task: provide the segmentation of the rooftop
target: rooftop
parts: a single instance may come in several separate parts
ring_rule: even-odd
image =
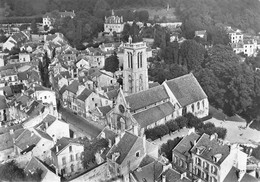
[[[51,150],[55,155],[57,155],[65,148],[71,144],[82,145],[83,147],[82,141],[81,141],[78,139],[62,137],[61,139],[57,140],[56,144],[55,145]],[[58,147],[58,151],[57,149],[56,147]]]

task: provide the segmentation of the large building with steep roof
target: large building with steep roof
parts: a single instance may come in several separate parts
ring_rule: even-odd
[[[112,11],[112,15],[108,17],[105,17],[104,29],[104,33],[111,35],[113,35],[113,31],[114,32],[118,34],[120,34],[123,30],[124,26],[123,17],[115,16],[113,9]]]
[[[120,90],[113,109],[107,114],[108,124],[111,128],[117,132],[121,132],[126,130],[134,133],[138,135],[143,135],[144,131],[148,129],[152,128],[158,125],[165,124],[166,122],[188,113],[192,113],[194,115],[200,118],[207,116],[209,112],[209,105],[208,101],[207,96],[199,84],[195,77],[191,73],[186,75],[182,76],[165,82],[161,85],[150,88],[143,91],[132,94],[126,96],[126,95],[120,88]]]

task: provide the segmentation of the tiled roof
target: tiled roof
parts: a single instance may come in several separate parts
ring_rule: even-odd
[[[46,130],[46,125],[47,123],[48,127],[55,121],[56,121],[56,117],[52,116],[53,115],[48,114],[37,127],[38,129],[39,127],[42,131]]]
[[[106,93],[106,94],[109,100],[110,99],[111,100],[117,97],[119,92],[119,90],[117,89],[113,89],[115,90],[111,90],[107,92]]]
[[[190,133],[192,134],[188,135],[179,142],[177,146],[173,149],[173,153],[175,153],[183,155],[186,157],[188,157],[189,153],[192,148],[195,141],[197,141],[200,136],[201,135],[199,135],[195,133]]]
[[[66,90],[75,94],[77,93],[79,85],[79,82],[76,80],[73,81],[73,82],[66,87]]]
[[[174,110],[175,112],[174,106],[170,103],[172,102],[167,102],[165,103],[164,103],[154,107],[148,109],[135,114],[133,116],[137,122],[138,122],[141,127],[141,128],[145,128],[145,127],[150,125],[164,118],[169,115],[173,114]]]
[[[161,85],[157,82],[152,82],[154,83],[149,83],[149,88],[151,88]]]
[[[13,148],[13,140],[11,135],[8,131],[7,133],[1,134],[0,137],[0,143],[1,143],[0,147],[0,151],[2,151],[8,149]]]
[[[207,98],[207,96],[201,87],[197,80],[192,73],[186,75],[167,81],[166,82],[167,86],[169,87],[173,94],[177,99],[181,105],[183,107],[201,100]]]
[[[147,165],[153,162],[155,162],[155,159],[149,155],[146,155],[142,160],[140,164],[139,163],[139,167],[141,167],[142,169],[142,167]]]
[[[25,32],[20,31],[20,32],[15,33],[11,36],[17,43],[26,42],[24,41],[29,40],[28,37],[27,37]]]
[[[92,93],[94,92],[86,88],[81,92],[81,93],[78,97],[77,95],[77,99],[82,100],[80,101],[85,101],[91,94]]]
[[[7,105],[5,96],[0,95],[0,110],[2,110],[8,108],[8,105]]]
[[[197,149],[197,148],[201,148],[203,147],[204,149],[202,153],[198,155],[207,160],[213,163],[215,163],[213,159],[214,156],[220,153],[221,157],[216,163],[218,165],[220,165],[230,153],[230,147],[227,145],[220,142],[219,141],[219,140],[215,138],[211,140],[209,135],[204,133],[199,139],[197,142],[197,144],[190,150],[194,153],[196,153]]]
[[[36,91],[52,91],[51,89],[40,85],[36,85],[34,86],[35,90]],[[55,91],[53,91],[53,92],[54,92]]]
[[[42,104],[36,101],[34,101],[30,104],[29,109],[26,113],[27,115],[32,116],[36,116],[40,114],[40,113],[44,111],[45,106]]]
[[[238,182],[238,169],[233,166],[230,170],[229,172],[226,176],[223,182]],[[239,182],[258,182],[260,181],[250,175],[246,173],[244,175]]]
[[[113,146],[107,155],[108,158],[111,159],[112,159],[112,154],[117,153],[119,153],[120,154],[116,161],[119,164],[121,164],[124,160],[127,155],[130,151],[133,146],[136,142],[138,138],[138,137],[128,132],[125,132],[125,133],[121,139],[118,144]]]
[[[55,155],[57,155],[66,147],[71,143],[75,144],[79,144],[83,146],[82,142],[80,140],[71,138],[62,137],[62,138],[57,141],[55,145],[51,150]],[[56,146],[58,146],[58,153],[56,150]]]
[[[108,128],[106,126],[102,131],[101,133],[104,133],[105,138],[111,140],[113,145],[114,141],[115,143],[115,139],[117,135],[117,134]],[[101,136],[101,134],[98,135]]]
[[[107,116],[106,115],[112,108],[109,106],[101,106],[103,107],[98,107],[98,108],[103,115],[103,116]]]
[[[141,170],[138,170],[138,169],[133,172],[133,174],[137,180],[138,181],[144,181],[148,182],[153,181],[158,181],[159,178],[163,170],[163,164],[157,161],[155,161],[142,167]]]
[[[16,139],[15,144],[18,148],[19,147],[22,151],[33,145],[35,145],[39,142],[41,138],[33,132],[28,130],[24,130],[24,132]]]
[[[46,139],[52,141],[52,138],[46,133],[40,130],[36,129],[35,130],[41,137]]]
[[[127,103],[129,104],[131,112],[145,107],[160,102],[169,98],[169,97],[165,89],[162,85],[160,85],[147,90],[136,93],[125,97]]]
[[[187,178],[183,177],[184,178],[181,178],[181,174],[173,169],[169,169],[167,170],[163,173],[162,174],[163,176],[164,174],[166,178],[166,182],[191,182],[191,180]]]
[[[65,78],[71,78],[71,74],[70,76],[69,71],[63,71],[59,73]]]

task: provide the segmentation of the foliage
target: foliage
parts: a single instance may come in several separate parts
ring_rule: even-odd
[[[37,168],[35,172],[32,174],[30,174],[30,173],[26,175],[23,169],[19,167],[15,161],[10,161],[0,166],[0,180],[3,181],[41,181],[41,175],[43,171],[42,170]]]
[[[100,151],[100,150],[105,149],[108,147],[108,143],[107,139],[101,138],[103,139],[97,139],[91,142],[92,143],[86,142],[84,146],[83,159],[82,163],[83,163],[84,168],[88,168],[88,164],[92,162],[92,163],[95,162],[95,154]]]
[[[31,32],[34,33],[38,33],[38,29],[35,18],[31,23],[30,28],[31,28]]]
[[[175,119],[175,120],[179,127],[180,128],[186,127],[188,123],[188,121],[186,117],[182,116]]]
[[[163,154],[165,154],[165,156],[171,163],[172,161],[172,151],[176,145],[183,139],[178,137],[173,140],[168,140],[167,143],[163,144],[162,145],[160,151]]]
[[[172,132],[173,132],[179,129],[179,127],[177,123],[175,122],[177,121],[172,120],[170,122],[169,120],[166,124],[166,125],[171,133]]]
[[[41,61],[39,61],[38,66],[38,67],[40,74],[42,82],[42,84],[44,87],[48,87],[48,89],[51,85],[49,79],[49,69],[50,59],[47,54],[47,52],[45,52],[45,54],[43,58],[43,62]]]
[[[119,68],[119,60],[116,53],[114,51],[114,54],[107,58],[106,57],[104,69],[107,71],[109,71],[113,73],[117,71]]]
[[[256,149],[255,147],[252,151],[252,154],[250,154],[259,160],[260,160],[260,145],[258,145]]]
[[[20,31],[28,30],[26,29],[31,25],[27,24],[22,24],[19,28]]]

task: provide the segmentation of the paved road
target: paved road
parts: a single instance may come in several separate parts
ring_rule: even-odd
[[[74,114],[74,113],[67,109],[61,107],[60,110],[61,116],[62,114],[62,119],[64,120],[75,127],[76,128],[85,133],[94,138],[98,136],[102,130],[102,128],[100,128],[94,125],[88,121],[79,116]]]

